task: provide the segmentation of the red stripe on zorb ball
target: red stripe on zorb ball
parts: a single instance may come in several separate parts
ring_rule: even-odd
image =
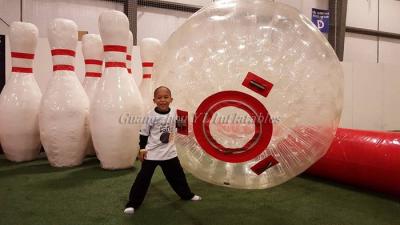
[[[154,63],[152,62],[143,62],[142,65],[142,67],[153,67]]]
[[[210,129],[210,123],[213,115],[220,109],[226,107],[236,107],[241,109],[245,111],[249,114],[251,118],[257,118],[257,114],[247,106],[241,103],[235,101],[231,101],[227,100],[229,101],[225,101],[218,103],[210,108],[211,109],[207,112],[208,114],[205,118],[205,133],[207,138],[211,144],[221,151],[228,154],[236,153],[244,151],[246,149],[250,149],[256,142],[260,137],[260,123],[255,122],[254,120],[255,130],[253,137],[243,146],[239,148],[226,148],[222,145],[217,142],[212,136]]]
[[[13,58],[28,59],[34,59],[34,54],[29,53],[15,52],[11,52],[11,57]]]
[[[127,52],[127,48],[126,46],[114,45],[104,45],[103,48],[105,52],[121,52],[125,53]]]
[[[271,83],[251,72],[248,72],[248,73],[244,80],[243,79],[242,85],[265,97],[267,97],[273,86],[273,84]]]
[[[105,65],[106,68],[113,67],[119,67],[126,68],[126,63],[124,62],[106,62]]]
[[[75,70],[74,66],[70,65],[54,65],[53,67],[53,71],[73,71]]]
[[[31,68],[16,67],[12,67],[12,72],[19,73],[33,73],[33,69]]]
[[[68,49],[55,49],[51,50],[51,52],[52,56],[70,56],[75,57],[75,53],[76,55],[75,51]]]
[[[143,78],[146,79],[150,79],[151,78],[151,74],[143,74]]]
[[[132,56],[130,55],[126,55],[126,60],[132,61],[130,60],[132,60]]]
[[[176,114],[177,112],[177,119],[176,124],[177,132],[180,134],[184,135],[188,135],[188,112],[186,111],[181,110],[177,109]]]
[[[102,65],[103,63],[103,61],[101,60],[90,59],[86,59],[85,62],[86,65]]]
[[[273,156],[268,156],[268,157],[258,162],[258,163],[251,167],[251,170],[258,175],[259,175],[269,168],[279,163],[278,162]]]
[[[267,110],[264,105],[255,98],[245,93],[236,91],[223,91],[212,95],[207,98],[201,103],[196,112],[193,122],[193,129],[196,139],[199,144],[207,153],[216,158],[225,162],[239,163],[253,159],[264,151],[267,147],[272,136],[272,131],[273,127]],[[225,107],[235,107],[247,111],[253,119],[256,128],[255,133],[251,140],[240,148],[233,149],[222,146],[211,136],[209,129],[210,121],[214,113]]]

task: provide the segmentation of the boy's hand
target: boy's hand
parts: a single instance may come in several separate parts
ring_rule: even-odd
[[[138,157],[141,162],[145,161],[143,160],[146,159],[147,151],[145,149],[141,149],[140,148]]]

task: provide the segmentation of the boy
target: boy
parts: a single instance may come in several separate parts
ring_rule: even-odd
[[[172,101],[171,92],[167,87],[161,86],[154,90],[154,97],[153,101],[157,106],[154,110],[150,111],[143,126],[140,131],[140,149],[138,157],[142,163],[141,168],[130,191],[129,200],[124,211],[127,214],[133,214],[135,210],[141,205],[144,199],[151,181],[155,169],[159,164],[167,180],[175,192],[184,200],[198,201],[202,198],[192,193],[187,183],[185,175],[178,159],[175,144],[173,139],[176,122],[176,114],[175,110],[171,110],[169,106]]]

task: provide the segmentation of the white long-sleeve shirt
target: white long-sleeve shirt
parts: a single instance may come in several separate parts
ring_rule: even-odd
[[[148,136],[148,140],[145,148],[147,152],[146,159],[149,160],[167,160],[173,158],[177,156],[176,147],[175,148],[174,138],[176,134],[176,110],[172,109],[167,113],[156,112],[156,110],[154,109],[149,112],[145,118],[143,125],[140,130],[139,134],[144,136]]]

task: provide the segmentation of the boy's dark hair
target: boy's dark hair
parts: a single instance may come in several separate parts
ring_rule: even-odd
[[[154,98],[155,98],[158,91],[163,88],[167,89],[167,91],[168,91],[170,96],[172,96],[171,92],[169,88],[165,86],[160,86],[155,89],[153,94]]]

